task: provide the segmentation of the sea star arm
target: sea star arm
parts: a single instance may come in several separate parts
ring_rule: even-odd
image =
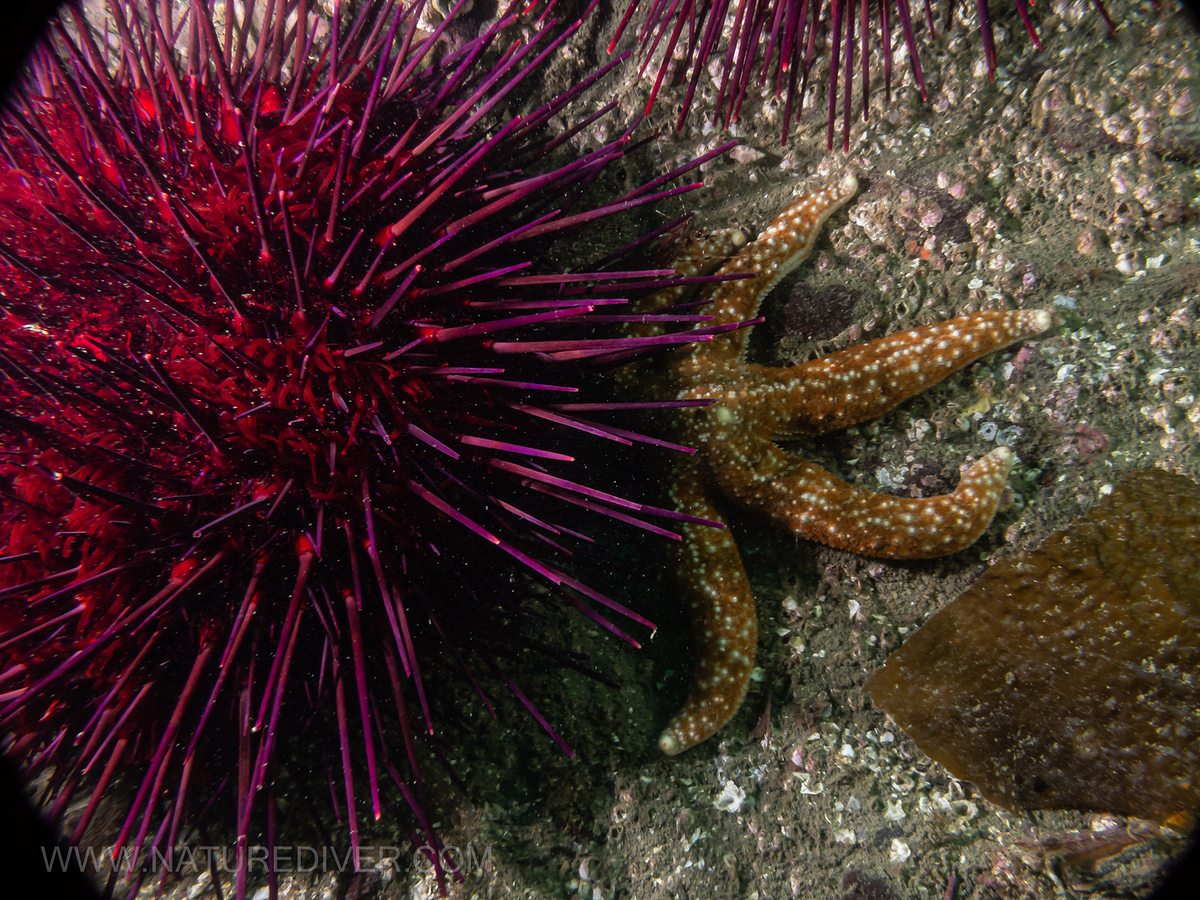
[[[913,499],[880,494],[851,485],[808,461],[787,454],[765,438],[755,438],[760,445],[755,467],[747,469],[719,450],[708,457],[720,488],[731,500],[804,537],[833,547],[865,555],[897,559],[916,559],[943,556],[968,547],[989,527],[1004,491],[1015,456],[1006,448],[995,449],[964,472],[954,493],[931,498]]]
[[[752,592],[736,545],[727,528],[721,529],[686,522],[681,529],[683,540],[674,547],[672,570],[678,593],[688,607],[693,636],[692,647],[694,663],[689,697],[659,738],[659,748],[672,756],[710,737],[726,724],[741,706],[747,692],[755,660],[757,637],[757,616]],[[679,510],[697,518],[724,522],[708,491],[704,462],[691,458],[679,463],[672,493]]]
[[[709,463],[694,458],[679,464],[672,494],[680,510],[702,519],[724,522],[705,485],[716,483],[736,502],[768,513],[773,521],[821,543],[869,555],[897,558],[924,558],[949,554],[972,544],[991,522],[1015,457],[1005,448],[993,451],[966,471],[954,493],[930,499],[907,499],[873,493],[850,485],[805,460],[790,457],[768,440],[760,439],[763,454],[753,472],[740,467],[724,468],[719,454],[709,453]],[[755,659],[757,628],[755,603],[739,551],[729,531],[690,523],[683,525],[683,541],[675,546],[672,570],[679,595],[687,605],[692,625],[694,666],[689,697],[659,738],[659,748],[673,756],[707,739],[721,729],[739,709],[748,690]],[[720,467],[725,477],[703,471],[712,466]]]
[[[894,334],[789,368],[748,367],[751,383],[746,406],[754,410],[754,429],[771,437],[838,430],[876,417],[983,356],[1046,331],[1052,323],[1052,315],[1047,311],[988,311]]]
[[[748,237],[739,229],[731,228],[689,237],[672,260],[675,273],[679,278],[692,278],[709,275],[731,254],[745,246]],[[620,392],[643,399],[667,400],[674,388],[669,380],[655,377],[659,361],[651,358],[636,361],[619,369],[615,375],[615,384]],[[653,293],[639,300],[634,314],[648,316],[666,311],[685,302],[696,293],[696,285],[676,285]],[[624,322],[620,330],[622,336],[629,338],[653,337],[665,333],[662,323],[656,320]]]
[[[710,274],[732,254],[746,246],[747,236],[738,228],[729,228],[690,237],[675,256],[672,265],[676,276],[683,278],[693,278]],[[684,302],[695,290],[695,285],[677,285],[656,292],[638,301],[637,314],[649,314],[659,312]],[[628,337],[639,337],[663,334],[662,325],[656,322],[630,322],[622,326],[622,335]]]
[[[816,190],[803,193],[769,225],[757,239],[747,245],[718,271],[720,275],[750,272],[756,274],[756,278],[719,283],[712,291],[712,302],[704,311],[715,316],[711,325],[726,325],[742,322],[755,316],[763,298],[783,279],[807,258],[825,221],[854,195],[859,185],[853,173],[846,173]],[[742,359],[748,332],[739,331],[731,334],[728,338],[703,349],[703,354],[713,360],[730,361]]]

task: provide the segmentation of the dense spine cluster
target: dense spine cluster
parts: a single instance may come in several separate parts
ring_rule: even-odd
[[[799,120],[815,59],[824,52],[828,60],[828,113],[827,150],[832,150],[838,107],[839,77],[842,85],[842,148],[848,152],[855,79],[859,81],[864,122],[868,117],[871,75],[869,68],[872,34],[876,32],[884,64],[884,89],[887,102],[891,101],[893,32],[898,25],[912,70],[913,82],[923,99],[928,99],[918,40],[920,14],[905,0],[766,0],[653,0],[639,30],[639,41],[646,50],[640,67],[643,74],[654,59],[660,61],[647,105],[648,112],[671,69],[677,66],[688,83],[676,126],[681,129],[693,100],[701,73],[715,60],[720,68],[720,83],[712,115],[725,126],[737,121],[748,89],[773,84],[776,98],[786,95],[782,123],[782,143],[786,145],[789,127]],[[974,3],[989,77],[994,77],[997,61],[992,19],[987,0]],[[1030,16],[1032,4],[1024,0],[1013,0],[1026,31],[1038,49],[1042,46]],[[613,51],[642,0],[631,0],[608,50]],[[929,40],[935,42],[938,28],[933,5],[927,0],[923,9]],[[1113,26],[1102,0],[1091,0],[1111,32]],[[949,29],[956,1],[947,0],[942,31]],[[857,51],[860,71],[854,71]]]
[[[536,642],[519,628],[525,579],[632,642],[603,610],[649,625],[566,570],[580,509],[669,535],[649,518],[685,518],[591,485],[560,439],[650,440],[592,419],[632,403],[568,403],[594,368],[679,342],[712,339],[704,330],[631,338],[604,336],[629,298],[671,282],[671,270],[561,270],[547,260],[546,245],[596,220],[691,188],[667,186],[698,161],[595,208],[583,199],[603,169],[632,146],[628,132],[580,157],[555,164],[553,152],[591,119],[555,137],[546,126],[605,73],[596,72],[547,104],[515,115],[528,80],[575,30],[539,21],[520,39],[516,6],[488,25],[461,21],[462,2],[438,21],[421,1],[373,0],[348,19],[315,16],[307,0],[279,0],[248,14],[204,0],[178,5],[117,0],[103,29],[73,8],[53,24],[0,118],[0,725],[5,750],[31,777],[46,774],[43,805],[78,842],[118,773],[132,782],[116,845],[166,849],[189,839],[201,808],[234,827],[239,848],[274,835],[276,784],[305,782],[332,798],[357,853],[359,815],[381,816],[403,797],[426,845],[437,847],[418,764],[437,726],[428,665],[455,666],[491,710],[476,670],[493,672],[563,747],[567,746],[506,672],[505,659]],[[325,764],[321,773],[287,771],[308,753]],[[247,890],[245,861],[238,863],[238,896]]]

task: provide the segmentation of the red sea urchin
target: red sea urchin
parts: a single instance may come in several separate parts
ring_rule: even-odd
[[[392,795],[408,802],[429,846],[436,847],[417,766],[422,733],[435,730],[423,670],[450,659],[487,703],[472,669],[491,671],[566,746],[506,673],[501,660],[536,641],[519,630],[521,572],[549,584],[551,595],[611,628],[594,605],[649,624],[549,562],[580,536],[560,521],[580,506],[659,532],[643,515],[675,516],[583,484],[570,456],[549,448],[555,428],[626,442],[638,436],[579,418],[580,407],[557,403],[592,365],[652,349],[650,341],[597,338],[587,330],[644,283],[661,284],[668,271],[555,270],[542,247],[569,228],[687,189],[661,187],[691,165],[596,208],[574,207],[602,169],[628,149],[628,135],[555,168],[545,158],[574,131],[549,139],[544,126],[604,73],[602,69],[547,105],[505,119],[496,112],[566,37],[548,24],[501,48],[518,15],[512,9],[477,36],[442,41],[463,3],[425,32],[422,3],[368,2],[352,21],[318,20],[304,0],[274,3],[255,21],[200,0],[178,7],[116,1],[104,36],[74,9],[32,54],[27,78],[0,120],[0,720],[6,753],[44,783],[43,806],[79,840],[117,772],[135,773],[115,848],[175,848],[197,824],[198,799],[227,806],[236,831],[238,896],[246,892],[245,846],[258,835],[274,843],[276,784],[292,777],[302,731],[327,725],[334,737],[318,751],[357,858],[360,804],[378,819]],[[77,796],[84,812],[63,823]],[[695,330],[663,341],[706,339]]]
[[[787,89],[782,124],[782,144],[786,144],[789,125],[800,117],[817,48],[823,43],[828,49],[828,116],[827,149],[832,151],[840,67],[843,86],[843,149],[848,151],[857,44],[861,70],[862,117],[866,121],[869,109],[871,32],[876,27],[884,64],[884,91],[889,102],[891,94],[893,29],[896,19],[907,50],[915,84],[923,99],[928,99],[920,59],[914,14],[905,0],[762,0],[653,0],[638,38],[647,49],[642,63],[643,73],[662,46],[662,53],[647,106],[648,112],[672,64],[678,65],[689,83],[676,126],[682,128],[702,71],[717,54],[722,37],[726,39],[719,89],[712,113],[726,126],[736,121],[756,69],[760,88],[772,76],[777,99]],[[997,61],[989,0],[974,0],[989,77],[994,77]],[[1030,0],[1012,0],[1034,45],[1042,46],[1030,17]],[[642,0],[631,0],[609,48],[611,53]],[[932,0],[925,0],[924,13],[930,40],[937,36]],[[1112,32],[1113,26],[1102,0],[1090,0]],[[943,30],[948,29],[957,0],[947,0]]]

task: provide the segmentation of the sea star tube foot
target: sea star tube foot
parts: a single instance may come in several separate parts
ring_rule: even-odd
[[[675,464],[670,493],[680,513],[723,525],[722,502],[754,512],[800,536],[865,555],[906,560],[942,556],[968,547],[991,525],[1016,457],[1006,448],[995,449],[964,472],[957,490],[945,496],[915,499],[882,495],[851,485],[776,445],[776,438],[838,430],[882,414],[981,357],[1046,331],[1053,322],[1049,311],[986,311],[895,334],[792,367],[774,368],[745,362],[747,327],[714,335],[714,339],[675,350],[651,370],[649,363],[633,367],[621,378],[624,387],[657,400],[707,400],[711,403],[673,412],[676,438],[698,453]],[[677,754],[716,733],[736,712],[745,698],[754,664],[757,636],[755,603],[736,543],[728,531],[688,522],[672,558],[672,576],[693,620],[694,671],[690,696],[659,739],[664,753]],[[719,268],[718,275],[753,274],[753,278],[720,281],[704,287],[697,310],[715,317],[702,327],[731,326],[753,317],[766,293],[808,256],[826,219],[853,196],[858,181],[848,173],[798,197],[762,234]],[[695,241],[676,262],[677,273],[690,276],[715,267],[714,248],[732,244],[723,239]],[[679,303],[677,288],[646,300],[642,312]],[[642,323],[639,334],[654,328]]]

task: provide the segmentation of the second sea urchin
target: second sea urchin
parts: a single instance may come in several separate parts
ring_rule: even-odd
[[[52,25],[0,122],[0,720],[6,752],[44,785],[43,806],[78,842],[118,773],[133,775],[115,849],[164,850],[186,839],[204,805],[227,810],[239,848],[275,837],[276,785],[295,781],[296,736],[326,727],[319,785],[342,810],[355,853],[363,811],[379,819],[392,797],[406,800],[429,845],[437,847],[420,778],[421,735],[436,729],[427,677],[432,658],[458,667],[487,704],[474,672],[490,671],[562,742],[505,671],[505,657],[536,642],[519,631],[521,578],[538,578],[557,600],[621,633],[597,608],[650,624],[576,579],[557,560],[580,535],[562,522],[579,507],[661,532],[646,516],[675,516],[588,484],[571,457],[553,446],[555,428],[626,442],[638,436],[587,420],[588,410],[566,404],[587,366],[704,334],[612,341],[594,332],[646,281],[661,285],[668,271],[562,270],[548,263],[545,245],[571,229],[662,197],[679,170],[596,208],[579,197],[628,146],[628,134],[558,166],[547,161],[573,131],[550,137],[546,125],[604,73],[599,71],[548,104],[513,116],[499,114],[568,35],[549,23],[502,47],[519,16],[512,9],[476,36],[444,40],[463,3],[434,25],[422,21],[423,3],[367,2],[352,20],[317,18],[304,0],[271,4],[261,19],[201,0],[179,7],[115,2],[104,33],[77,11]],[[247,889],[245,858],[238,856],[238,896]]]
[[[864,122],[868,115],[871,75],[868,62],[874,37],[880,48],[884,65],[884,92],[891,99],[894,29],[904,42],[915,86],[924,100],[928,98],[920,54],[919,35],[927,30],[926,41],[935,42],[939,25],[931,2],[924,2],[925,29],[918,24],[922,14],[903,0],[768,0],[659,0],[650,4],[638,38],[646,50],[642,64],[643,72],[655,58],[660,59],[646,109],[651,107],[671,67],[677,64],[688,84],[676,125],[682,128],[703,70],[715,61],[720,69],[720,87],[711,113],[725,126],[737,121],[746,92],[753,86],[772,85],[777,98],[786,96],[782,118],[782,143],[786,144],[789,126],[799,118],[816,58],[823,53],[828,59],[828,113],[827,150],[832,150],[838,107],[838,85],[841,78],[843,149],[848,151],[854,84],[858,78]],[[975,14],[989,76],[993,78],[997,65],[993,21],[987,0],[975,0]],[[1012,0],[1025,30],[1036,46],[1041,47],[1027,0]],[[642,0],[631,0],[608,50],[615,47]],[[947,0],[941,30],[948,30],[957,2]],[[1102,0],[1091,0],[1111,32],[1113,25]],[[855,52],[861,70],[856,75]]]

